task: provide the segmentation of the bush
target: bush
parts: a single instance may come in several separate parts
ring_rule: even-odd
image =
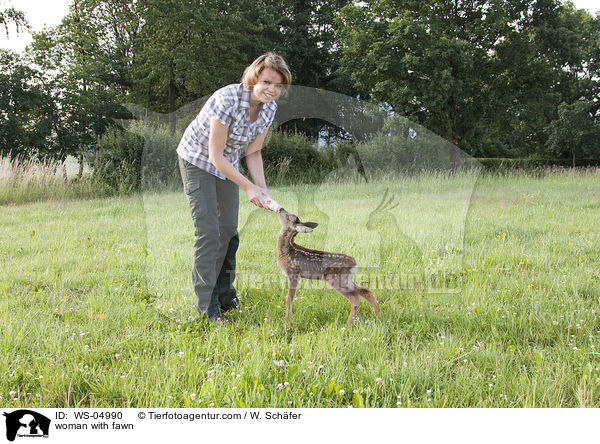
[[[458,168],[471,168],[468,157],[453,145],[431,133],[424,132],[415,140],[401,135],[391,134],[393,135],[378,134],[370,140],[358,143],[356,149],[364,167],[370,174],[380,174],[401,173],[405,174],[420,173],[424,171],[445,171]],[[452,158],[451,151],[456,151],[456,159]]]
[[[180,140],[180,135],[172,135],[167,125],[148,124],[143,122],[134,122],[130,125],[129,130],[143,137],[145,141],[142,159],[141,171],[144,190],[172,185],[181,185],[181,178],[178,163],[178,157],[176,150]]]
[[[135,121],[130,124],[127,131],[116,128],[109,129],[98,141],[93,162],[94,168],[94,178],[114,191],[126,193],[154,188],[180,182],[180,178],[176,150],[179,138],[171,134],[167,127]]]
[[[270,184],[295,183],[319,183],[331,169],[328,157],[324,152],[317,150],[308,138],[301,134],[290,134],[278,131],[272,131],[262,150],[262,155],[266,181]],[[244,158],[242,164],[242,171],[246,174],[248,170]]]
[[[526,170],[530,170],[544,168],[567,168],[572,167],[572,160],[562,159],[533,159],[511,158],[480,158],[475,159],[482,164],[485,170],[492,171],[513,170],[517,170],[521,169]],[[600,161],[595,159],[578,159],[576,163],[577,167],[600,166]]]
[[[93,178],[113,191],[126,193],[139,190],[141,183],[141,167],[144,144],[143,138],[128,131],[112,127],[105,134],[98,139],[95,152],[93,158],[89,163],[93,165]]]

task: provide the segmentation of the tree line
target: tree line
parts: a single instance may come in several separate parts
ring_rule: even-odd
[[[22,55],[4,49],[0,53],[0,155],[62,159],[71,154],[80,158],[94,150],[98,140],[119,119],[131,117],[121,103],[133,103],[170,116],[171,132],[175,132],[177,109],[225,85],[239,81],[244,68],[259,54],[270,50],[282,54],[290,66],[295,84],[328,90],[384,104],[392,114],[403,115],[440,135],[474,157],[552,157],[574,159],[600,157],[597,142],[600,138],[600,18],[561,0],[410,0],[336,1],[310,0],[74,0],[61,24],[35,33],[33,41]],[[324,129],[340,138],[348,135],[321,121],[300,121],[288,124],[313,139]],[[0,25],[26,27],[26,17],[12,8],[0,12]]]

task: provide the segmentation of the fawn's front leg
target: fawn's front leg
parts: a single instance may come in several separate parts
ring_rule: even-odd
[[[289,275],[288,278],[288,292],[286,300],[286,320],[289,320],[290,314],[291,316],[291,311],[293,300],[295,296],[299,279],[298,275]]]

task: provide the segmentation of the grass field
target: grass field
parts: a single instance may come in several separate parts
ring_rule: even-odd
[[[192,230],[186,198],[182,192],[94,200],[57,200],[0,207],[0,405],[4,407],[362,407],[600,407],[600,327],[598,320],[600,292],[600,173],[559,171],[536,178],[516,172],[505,175],[426,175],[410,178],[392,178],[368,183],[330,183],[319,186],[282,187],[272,190],[277,201],[304,219],[321,223],[314,233],[297,237],[300,244],[344,252],[355,256],[361,266],[358,278],[373,288],[383,314],[377,322],[367,304],[362,302],[357,321],[347,324],[348,302],[319,283],[305,281],[298,292],[290,327],[284,322],[286,285],[275,265],[275,243],[279,227],[275,214],[251,206],[241,195],[238,292],[243,302],[232,323],[217,328],[196,316],[190,282]],[[375,211],[387,191],[393,203]]]

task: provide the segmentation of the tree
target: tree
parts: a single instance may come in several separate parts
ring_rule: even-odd
[[[516,25],[531,1],[515,2],[501,2],[445,0],[439,1],[406,1],[372,1],[366,6],[348,5],[343,12],[340,36],[344,49],[342,66],[351,73],[358,86],[373,93],[374,97],[391,105],[394,110],[416,120],[465,151],[476,154],[474,134],[502,105],[502,91],[506,81],[500,74],[502,61],[497,58],[497,51],[512,26]]]
[[[17,34],[24,29],[29,29],[30,27],[25,15],[22,11],[17,10],[13,8],[7,8],[0,11],[0,25],[4,26],[8,38],[9,35],[9,24],[11,23],[15,25]],[[0,2],[0,6],[5,6],[6,2],[3,0]]]
[[[208,94],[229,83],[239,82],[244,68],[259,54],[270,49],[270,40],[276,28],[275,9],[273,2],[248,0],[233,2],[218,0],[139,0],[139,10],[144,23],[139,40],[135,46],[133,101],[157,112],[168,113],[171,120],[171,131],[175,132],[176,123],[174,111],[186,103]]]
[[[56,104],[56,115],[57,121],[54,132],[59,150],[56,155],[61,156],[69,154],[79,157],[81,167],[84,154],[93,149],[97,139],[114,123],[113,119],[128,117],[128,112],[120,105],[131,86],[130,71],[133,45],[140,26],[140,21],[130,0],[75,0],[70,6],[69,13],[58,27],[34,34],[34,41],[29,50],[28,57],[44,72],[43,82],[48,85]]]
[[[18,157],[46,157],[51,152],[54,145],[52,134],[54,126],[54,108],[52,98],[44,86],[37,81],[40,74],[28,66],[16,53],[0,49],[0,122],[0,155],[13,158]]]
[[[594,19],[586,10],[576,10],[570,2],[558,5],[551,1],[545,0],[537,3],[530,18],[521,32],[512,34],[506,45],[507,55],[518,57],[520,62],[507,73],[507,77],[511,79],[507,93],[513,100],[506,114],[507,120],[502,132],[511,136],[507,142],[511,147],[511,151],[523,154],[539,153],[543,155],[549,132],[547,128],[550,123],[558,118],[558,110],[561,103],[571,104],[580,100],[593,100],[598,97],[598,72],[593,69],[593,54],[598,52],[600,41],[600,34],[598,28],[598,18]]]
[[[494,152],[528,154],[545,145],[545,128],[555,117],[558,104],[564,101],[570,103],[579,96],[588,94],[598,81],[586,76],[585,51],[581,49],[583,36],[593,45],[584,25],[589,21],[589,14],[577,11],[569,5],[564,6],[557,0],[424,0],[372,0],[345,6],[340,19],[340,41],[343,46],[342,68],[351,74],[358,87],[371,93],[375,99],[388,103],[394,111],[413,119],[473,155],[484,155],[490,151],[489,144],[495,142]]]
[[[340,89],[349,85],[342,81],[344,74],[338,72],[336,47],[333,20],[347,0],[326,1],[322,0],[294,0],[260,1],[242,0],[235,2],[220,0],[141,0],[138,6],[144,25],[135,49],[134,85],[132,98],[137,104],[169,115],[171,130],[176,130],[175,111],[183,105],[208,94],[229,83],[239,82],[243,71],[256,57],[267,51],[274,51],[284,56],[292,71],[294,84],[317,87]],[[305,128],[307,133],[317,134],[322,123]]]
[[[328,90],[357,97],[358,93],[347,74],[339,69],[341,54],[336,35],[336,20],[344,6],[349,3],[349,0],[282,0],[278,21],[278,32],[272,39],[279,46],[277,50],[283,55],[293,72],[294,84]],[[284,125],[283,129],[302,133],[315,140],[324,129],[328,132],[328,137],[334,134],[340,137],[346,132],[318,119],[294,120]]]
[[[548,136],[548,140],[547,145],[549,150],[560,156],[570,155],[572,162],[572,166],[575,167],[577,158],[600,159],[600,149],[598,142],[600,139],[600,123],[598,118],[593,111],[597,106],[594,102],[586,100],[580,100],[571,104],[564,103],[559,106],[558,111],[558,119],[552,122],[547,128]]]

